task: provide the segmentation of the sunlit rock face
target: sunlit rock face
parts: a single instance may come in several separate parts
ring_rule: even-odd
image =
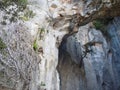
[[[70,25],[63,19],[62,22],[64,23],[58,23],[59,21],[56,22],[52,21],[53,17],[51,17],[51,15],[48,8],[49,8],[46,0],[39,0],[33,1],[35,0],[29,0],[29,3],[26,8],[25,11],[19,12],[20,14],[19,18],[15,17],[18,19],[14,22],[10,22],[9,19],[12,17],[8,17],[5,21],[0,23],[0,29],[1,27],[0,34],[0,42],[5,46],[0,46],[0,82],[1,88],[4,87],[8,88],[12,90],[59,90],[60,86],[59,85],[59,75],[56,69],[58,61],[58,48],[61,42],[64,35],[68,33],[68,28],[66,28]],[[7,15],[4,10],[0,10],[0,16],[3,21],[5,16]],[[30,15],[32,14],[32,18],[31,16],[25,16],[26,11]],[[57,26],[53,27],[52,24],[53,24],[58,22]],[[9,6],[12,8],[15,6]]]
[[[106,73],[105,76],[107,79],[109,83],[109,86],[113,86],[114,88],[112,89],[117,90],[119,90],[120,88],[120,76],[119,78],[120,72],[119,68],[120,66],[120,61],[119,56],[120,58],[119,51],[120,53],[119,47],[120,39],[119,35],[120,37],[120,18],[118,17],[117,17],[109,24],[108,28],[108,32],[110,37],[110,48],[111,52],[109,52],[108,56],[109,54],[109,63],[106,64],[109,64],[109,71],[105,70],[107,71],[105,71],[108,75],[110,71],[111,76],[106,76]],[[111,71],[113,68],[114,72],[111,72]],[[108,78],[112,78],[113,81],[110,81],[112,80]],[[106,89],[108,90],[110,88]],[[106,82],[107,84],[107,81]]]
[[[120,21],[119,17],[117,18],[115,18],[108,26],[107,30],[108,34],[105,36],[104,37],[100,31],[90,27],[90,24],[80,27],[78,33],[73,35],[66,39],[66,41],[62,43],[62,44],[59,49],[60,53],[59,54],[59,59],[58,70],[60,75],[61,85],[61,90],[80,90],[78,89],[85,90],[119,90],[120,85],[119,80],[120,80],[119,77],[119,53],[119,25]],[[88,48],[88,52],[86,51]]]
[[[60,58],[58,68],[59,73],[60,71],[61,83],[61,90],[80,90],[78,89],[85,90],[102,90],[103,76],[103,71],[105,62],[107,59],[106,55],[107,53],[108,47],[106,41],[103,36],[101,32],[94,29],[95,28],[90,28],[89,24],[84,26],[83,26],[79,28],[79,32],[76,34],[72,36],[70,36],[64,44],[66,45],[66,51],[64,55],[60,55]],[[61,51],[61,48],[60,49]]]
[[[105,40],[105,38],[100,31],[95,29],[90,24],[86,24],[94,19],[108,15],[115,16],[119,15],[117,5],[119,5],[119,0],[114,1],[115,6],[109,11],[114,11],[115,15],[107,13],[112,6],[111,0],[94,0],[28,0],[27,6],[26,6],[25,10],[16,12],[19,9],[15,3],[9,6],[4,10],[0,9],[0,16],[1,20],[0,25],[0,82],[0,89],[21,90],[119,90],[120,85],[119,84],[120,79],[119,78],[119,34],[119,18],[115,18],[115,19],[108,27],[109,36],[112,38]],[[15,17],[15,22],[12,15],[16,14],[17,12],[18,17]],[[103,8],[100,6],[104,4],[105,7]],[[10,16],[6,11],[10,12]],[[108,9],[105,12],[104,9]],[[100,13],[95,13],[100,11]],[[100,3],[100,5],[97,4]]]

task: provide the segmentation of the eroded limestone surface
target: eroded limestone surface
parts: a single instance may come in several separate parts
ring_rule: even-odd
[[[0,57],[0,86],[5,87],[10,89],[21,90],[119,90],[120,87],[119,82],[120,81],[119,74],[119,42],[119,30],[120,30],[119,26],[120,22],[119,18],[116,18],[109,24],[107,29],[109,33],[108,32],[109,38],[103,35],[100,30],[96,30],[94,26],[89,23],[91,21],[98,18],[102,18],[108,16],[114,17],[120,15],[119,8],[120,1],[118,0],[101,0],[28,0],[26,8],[22,11],[20,11],[15,3],[11,5],[6,6],[5,10],[0,9],[0,16],[1,20],[0,25]],[[13,17],[17,12],[17,15],[14,19]]]

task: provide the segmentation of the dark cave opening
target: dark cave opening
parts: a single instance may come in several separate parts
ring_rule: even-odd
[[[84,66],[80,67],[80,65],[75,63],[72,59],[70,55],[67,51],[67,45],[66,47],[67,39],[68,36],[65,36],[62,41],[59,47],[59,53],[58,64],[57,69],[59,74],[60,82],[60,90],[78,90],[78,88],[83,87],[83,88],[87,86],[84,85],[86,85],[86,81],[85,74]],[[82,81],[83,82],[82,84],[78,81]]]

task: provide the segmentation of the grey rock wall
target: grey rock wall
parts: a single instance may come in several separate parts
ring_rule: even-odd
[[[120,79],[119,74],[120,76],[119,53],[119,26],[120,22],[119,18],[115,18],[113,22],[109,23],[108,30],[109,39],[105,39],[108,37],[103,35],[99,30],[94,29],[90,24],[86,24],[94,19],[106,16],[110,12],[109,14],[111,16],[115,16],[119,15],[119,0],[115,0],[115,3],[112,2],[112,0],[103,0],[99,5],[99,0],[29,0],[25,10],[21,11],[17,11],[19,10],[16,4],[6,6],[5,10],[0,9],[0,45],[0,89],[4,87],[4,89],[27,90],[120,90]],[[15,22],[10,22],[16,12],[18,16],[15,17]],[[101,5],[106,6],[102,8]],[[100,13],[95,13],[99,11],[100,9]],[[10,14],[6,13],[9,12]],[[116,13],[111,12],[112,11]]]
[[[60,53],[60,57],[58,66],[58,70],[60,74],[61,84],[61,90],[105,90],[119,90],[120,80],[119,75],[120,77],[119,68],[120,65],[119,60],[119,40],[120,20],[120,18],[115,18],[108,26],[107,30],[108,32],[108,36],[103,36],[101,32],[100,31],[90,27],[90,24],[80,27],[78,33],[71,36],[67,38],[67,41],[63,43],[64,44],[60,46],[60,52],[62,48],[63,49],[63,53]],[[107,39],[106,38],[106,37],[110,39],[109,40]],[[63,48],[63,46],[65,47],[67,48]],[[88,52],[87,50],[88,48]]]
[[[111,65],[109,65],[110,70],[113,69],[114,72],[113,73],[110,71],[112,80],[113,80],[114,89],[117,90],[119,90],[120,88],[120,76],[119,78],[120,74],[120,69],[119,71],[120,65],[120,52],[119,54],[120,50],[120,18],[118,17],[117,17],[109,24],[108,29],[108,31],[110,39],[110,48],[111,52],[109,54],[109,62],[110,60],[109,64],[111,61]]]

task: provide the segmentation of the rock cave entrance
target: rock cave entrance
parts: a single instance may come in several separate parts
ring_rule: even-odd
[[[69,54],[66,49],[66,43],[67,39],[62,41],[60,46],[59,47],[59,56],[57,69],[60,77],[60,90],[79,90],[81,87],[81,90],[84,90],[86,86],[86,81],[84,67],[79,68],[81,67],[80,66],[74,62]]]

